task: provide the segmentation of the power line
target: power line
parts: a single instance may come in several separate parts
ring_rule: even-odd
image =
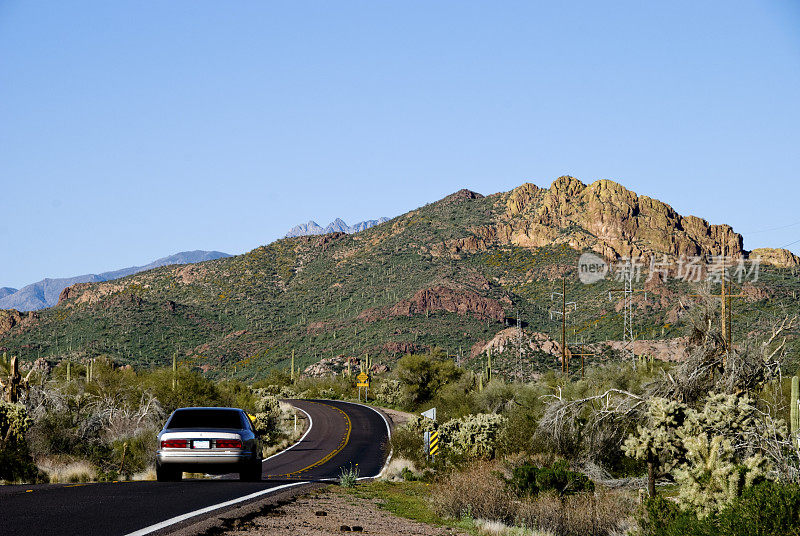
[[[757,234],[771,231],[784,229],[796,226],[796,225],[800,224],[800,221],[798,221],[793,223],[786,225],[770,228],[754,231],[743,232],[739,234]]]

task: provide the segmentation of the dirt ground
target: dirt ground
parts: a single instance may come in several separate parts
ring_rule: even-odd
[[[375,535],[396,536],[400,535],[419,536],[462,536],[468,534],[450,528],[433,526],[398,517],[380,508],[377,501],[355,497],[338,488],[332,486],[313,491],[275,509],[244,522],[238,526],[222,533],[230,536],[242,534],[257,536],[323,536],[361,533]]]

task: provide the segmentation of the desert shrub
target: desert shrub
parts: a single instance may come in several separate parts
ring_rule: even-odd
[[[307,398],[340,399],[349,398],[354,386],[353,382],[348,379],[341,376],[325,376],[323,377],[304,377],[297,380],[293,386],[286,386],[281,389],[281,398],[290,398],[294,397]],[[294,395],[291,393],[300,393]]]
[[[252,389],[253,407],[255,413],[252,417],[252,423],[257,433],[263,435],[268,442],[276,437],[280,432],[278,428],[282,414],[281,405],[277,397],[271,394],[264,388]]]
[[[179,407],[198,406],[220,406],[222,401],[216,383],[197,372],[183,369],[179,369],[177,373],[177,388],[172,390],[173,372],[169,369],[159,369],[145,375],[143,380],[145,388],[151,392],[159,400],[167,415]]]
[[[400,427],[395,430],[386,446],[387,450],[386,455],[390,449],[394,456],[405,458],[420,466],[425,464],[424,444],[422,422],[421,418],[412,420],[412,421]],[[430,424],[432,429],[432,422],[428,420]]]
[[[83,405],[72,400],[69,406],[53,409],[45,413],[36,420],[29,433],[32,448],[38,455],[46,455],[50,454],[74,456],[92,461],[105,462],[110,459],[110,447],[104,440],[101,434],[104,430],[102,419]]]
[[[554,492],[547,492],[518,503],[516,522],[523,527],[546,532],[555,536],[603,536],[624,533],[629,527],[629,519],[635,510],[635,501],[625,494],[609,492],[591,493],[583,493],[562,497]]]
[[[32,422],[25,407],[20,404],[16,404],[0,401],[0,480],[17,481],[35,481],[41,478],[38,471],[31,458],[25,438],[25,434]]]
[[[800,488],[796,485],[764,481],[746,490],[717,514],[703,517],[691,508],[680,508],[675,502],[659,497],[650,499],[645,503],[639,523],[644,535],[652,536],[800,536]]]
[[[396,373],[409,403],[415,405],[431,400],[440,389],[449,383],[454,381],[462,375],[463,371],[455,365],[453,361],[447,358],[444,353],[435,349],[426,354],[409,354],[400,359],[397,364]]]
[[[439,428],[441,447],[443,451],[451,452],[457,455],[475,458],[489,458],[493,456],[496,449],[499,433],[507,419],[501,415],[495,414],[479,414],[475,415],[469,415],[456,419],[452,419],[442,424]]]
[[[509,522],[513,521],[515,514],[513,496],[498,475],[501,466],[491,462],[477,462],[462,472],[453,472],[436,485],[431,497],[431,505],[438,515],[454,518],[468,517]]]
[[[256,397],[251,389],[245,383],[235,380],[225,380],[217,383],[217,388],[220,406],[240,408],[248,412],[253,412],[256,408]]]
[[[529,463],[523,464],[513,468],[511,477],[505,480],[508,486],[517,496],[533,496],[544,492],[553,491],[562,496],[587,491],[594,491],[594,483],[584,474],[569,470],[567,461],[561,460],[549,466],[540,467]]]
[[[288,370],[280,368],[275,368],[270,370],[266,376],[252,385],[253,388],[265,388],[273,394],[279,393],[282,387],[290,386],[294,383]]]
[[[144,432],[138,435],[122,440],[116,440],[111,445],[112,459],[106,469],[116,470],[127,478],[134,474],[145,471],[149,466],[153,464],[153,456],[158,446],[157,443],[156,430],[148,432]]]
[[[800,486],[788,484],[765,481],[744,491],[741,496],[721,512],[717,521],[720,533],[732,536],[796,536],[800,535]]]

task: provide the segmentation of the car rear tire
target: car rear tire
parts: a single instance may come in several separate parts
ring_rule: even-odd
[[[177,470],[173,468],[167,467],[160,465],[156,465],[156,471],[157,481],[162,482],[174,482],[182,480],[182,471]]]
[[[255,482],[261,481],[262,477],[262,467],[261,460],[257,459],[253,462],[252,462],[239,473],[240,481]]]

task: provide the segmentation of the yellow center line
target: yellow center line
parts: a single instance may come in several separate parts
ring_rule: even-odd
[[[323,458],[312,464],[299,470],[288,473],[276,475],[266,475],[270,477],[285,477],[290,478],[299,476],[299,474],[305,472],[330,460],[337,454],[343,450],[348,443],[352,429],[352,424],[350,418],[344,411],[337,407],[331,405],[318,402],[311,402],[313,403],[327,406],[341,413],[345,420],[346,426],[346,433],[337,447]]]

